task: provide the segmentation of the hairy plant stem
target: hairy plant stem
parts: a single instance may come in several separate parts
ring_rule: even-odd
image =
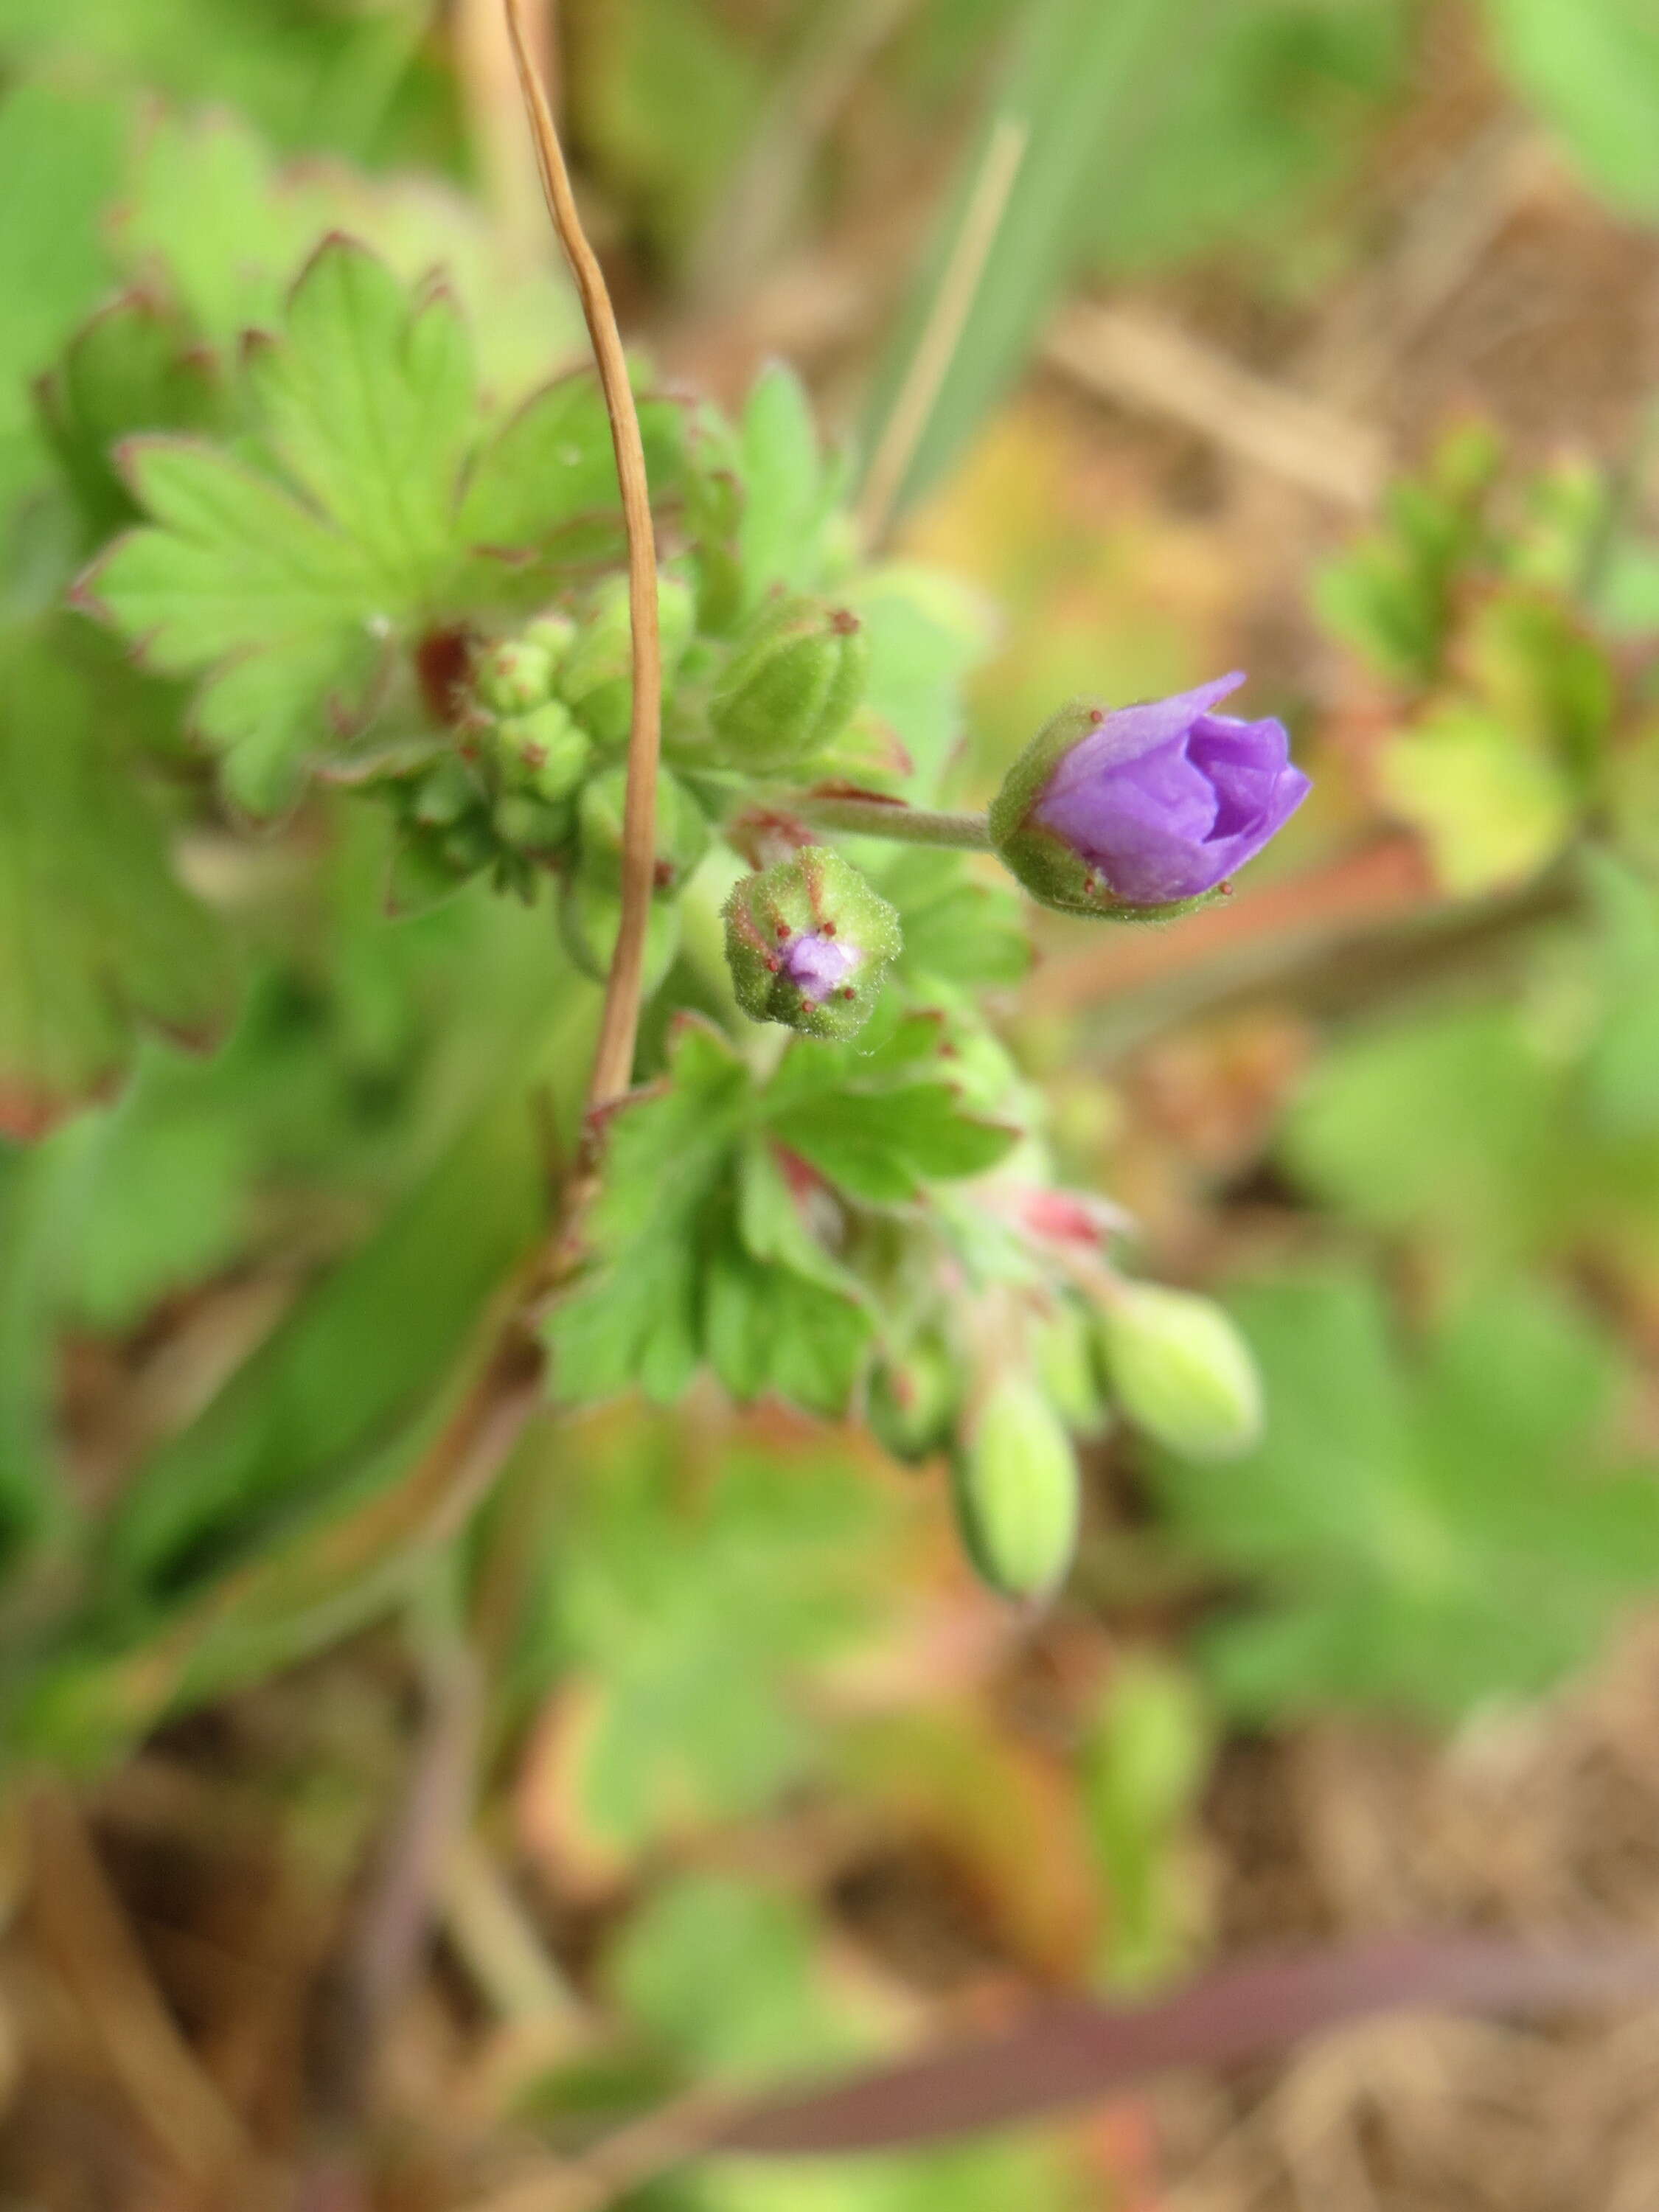
[[[810,823],[857,835],[957,849],[989,850],[992,843],[985,815],[924,810],[883,799],[807,794],[792,795],[779,804]]]
[[[641,436],[620,333],[602,270],[583,230],[553,116],[530,43],[521,0],[505,0],[507,24],[549,213],[578,289],[609,416],[627,534],[632,644],[633,695],[621,863],[621,916],[588,1091],[589,1119],[626,1093],[631,1080],[641,1007],[642,972],[654,866],[656,795],[660,743],[661,676],[654,535]]]

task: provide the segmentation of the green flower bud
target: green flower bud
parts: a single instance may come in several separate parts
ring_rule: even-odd
[[[494,732],[496,754],[504,784],[510,789],[524,790],[551,803],[565,799],[575,792],[592,763],[592,744],[564,704],[551,699],[531,713],[501,720]]]
[[[483,654],[474,676],[474,690],[480,702],[493,713],[506,715],[525,714],[544,702],[550,696],[554,671],[553,659],[543,645],[523,636],[496,643]]]
[[[833,1039],[854,1035],[867,1019],[884,971],[901,948],[898,915],[849,862],[830,848],[811,847],[735,886],[724,908],[726,954],[738,1003],[754,1020],[779,1022],[810,1035]]]
[[[931,1334],[916,1340],[902,1357],[881,1362],[871,1376],[866,1414],[873,1434],[892,1456],[904,1462],[916,1462],[945,1448],[951,1438],[963,1389],[958,1365],[943,1340]]]
[[[577,636],[577,625],[571,615],[551,609],[531,619],[520,634],[525,643],[543,651],[555,676],[564,667]]]
[[[561,938],[574,964],[592,980],[602,982],[607,978],[622,917],[619,894],[580,871],[564,884],[558,910]],[[673,964],[680,941],[679,908],[673,903],[654,899],[649,909],[642,985],[647,996],[659,987]]]
[[[1030,1376],[1012,1369],[998,1376],[976,1409],[968,1436],[959,1445],[953,1461],[953,1492],[960,1532],[976,1569],[989,1585],[1010,1598],[1030,1599],[1049,1595],[1063,1579],[1075,1551],[1080,1505],[1079,1473],[1070,1437],[1042,1389]]]
[[[410,818],[424,828],[441,829],[456,823],[480,803],[478,785],[465,764],[451,753],[434,763],[413,786],[409,803]]]
[[[624,576],[609,578],[595,594],[558,678],[559,693],[596,741],[607,745],[622,744],[629,736],[632,709],[632,641],[628,581]],[[672,674],[692,637],[696,620],[694,597],[687,582],[674,575],[661,575],[658,586],[659,628],[664,673]]]
[[[1036,1370],[1050,1400],[1073,1433],[1087,1437],[1099,1434],[1105,1425],[1106,1413],[1095,1333],[1089,1313],[1073,1298],[1062,1298],[1052,1314],[1044,1316],[1033,1331],[1031,1347]]]
[[[423,914],[455,893],[471,870],[457,870],[442,854],[443,832],[412,825],[402,830],[394,845],[386,886],[386,908],[390,915],[404,918]]]
[[[473,873],[495,857],[496,841],[488,819],[481,812],[464,818],[441,833],[436,848],[445,864],[459,875]]]
[[[568,803],[553,803],[527,793],[508,793],[497,800],[492,811],[492,822],[503,844],[517,853],[544,856],[560,852],[568,842],[574,824],[574,813]]]
[[[709,842],[708,823],[694,796],[678,779],[665,769],[659,774],[656,811],[656,888],[659,893],[671,893],[681,887],[702,858]],[[582,869],[592,879],[613,890],[620,886],[628,774],[621,765],[601,771],[583,787],[579,803]]]
[[[857,617],[844,609],[829,609],[812,600],[793,598],[767,609],[734,655],[710,703],[709,725],[718,758],[763,774],[787,766],[823,750],[841,734],[861,702],[867,677],[868,646]]]
[[[1126,1284],[1100,1311],[1100,1332],[1111,1389],[1127,1419],[1175,1451],[1194,1458],[1219,1458],[1246,1452],[1259,1439],[1263,1420],[1262,1388],[1252,1353],[1229,1316],[1212,1301],[1194,1294],[1148,1284]]]

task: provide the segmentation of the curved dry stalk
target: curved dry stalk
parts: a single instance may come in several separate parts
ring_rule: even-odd
[[[653,888],[661,697],[655,542],[641,437],[620,334],[604,274],[583,230],[548,98],[534,58],[520,0],[505,0],[507,22],[549,211],[579,291],[609,416],[627,534],[632,638],[633,705],[628,752],[622,862],[621,921],[609,975],[588,1094],[589,1115],[594,1115],[627,1091],[631,1079],[640,1012],[646,938]]]
[[[30,1907],[38,1935],[82,2016],[90,2040],[134,2106],[151,2138],[192,2188],[222,2186],[230,2176],[249,2177],[257,2170],[257,2156],[239,2118],[183,2036],[155,1985],[119,1900],[112,1888],[72,1795],[58,1783],[41,1783],[26,1803],[32,1850]]]

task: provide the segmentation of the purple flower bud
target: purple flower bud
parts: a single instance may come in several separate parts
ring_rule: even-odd
[[[1054,717],[1011,772],[990,812],[992,836],[1005,860],[1037,898],[1066,910],[1082,913],[1167,912],[1204,896],[1263,848],[1297,810],[1310,788],[1308,778],[1290,763],[1287,733],[1278,720],[1244,721],[1208,711],[1246,679],[1236,672],[1171,698],[1110,711],[1086,701],[1073,701]]]
[[[821,1039],[851,1036],[867,1019],[883,975],[901,947],[897,915],[843,857],[831,848],[811,847],[736,885],[724,908],[726,951],[738,1002],[753,1019],[778,1022]]]

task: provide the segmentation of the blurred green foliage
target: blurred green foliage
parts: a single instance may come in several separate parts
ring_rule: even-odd
[[[1234,246],[1284,223],[1290,206],[1329,185],[1364,125],[1378,118],[1404,68],[1409,10],[1393,0],[1132,0],[1106,8],[1091,0],[1040,0],[1018,12],[986,130],[973,143],[926,266],[910,322],[900,325],[889,366],[875,386],[866,442],[875,450],[956,258],[963,226],[984,221],[981,185],[994,145],[1012,146],[1017,164],[979,258],[979,273],[946,368],[896,490],[905,501],[936,482],[1021,368],[1066,281],[1091,267],[1119,275]]]
[[[1400,726],[1389,736],[1377,761],[1378,793],[1388,808],[1421,833],[1441,879],[1454,892],[1479,892],[1529,879],[1558,858],[1588,823],[1601,823],[1626,849],[1641,853],[1650,837],[1643,764],[1650,752],[1653,703],[1626,641],[1644,635],[1659,613],[1650,540],[1620,529],[1611,490],[1571,465],[1528,479],[1505,467],[1500,444],[1484,428],[1450,434],[1422,475],[1395,488],[1383,527],[1328,565],[1318,581],[1321,611],[1386,678]]]
[[[0,66],[58,70],[116,89],[141,84],[182,101],[233,106],[283,149],[319,149],[368,161],[392,155],[443,162],[454,157],[456,137],[453,102],[443,75],[425,66],[432,12],[426,0],[373,0],[360,7],[332,0],[251,0],[233,7],[220,0],[150,0],[136,8],[121,0],[9,0],[0,19]]]
[[[1659,214],[1659,155],[1650,125],[1654,100],[1659,97],[1659,26],[1642,0],[1485,0],[1498,57],[1559,134],[1567,150],[1591,182],[1620,209],[1650,218]]]
[[[1280,1717],[1352,1700],[1454,1717],[1486,1700],[1537,1692],[1593,1650],[1616,1611],[1650,1590],[1659,1569],[1659,1466],[1630,1464],[1619,1446],[1613,1417],[1634,1380],[1607,1331],[1557,1292],[1520,1282],[1471,1291],[1413,1357],[1390,1341],[1394,1323],[1375,1284],[1357,1270],[1331,1271],[1241,1293],[1237,1309],[1262,1361],[1271,1413],[1262,1445],[1224,1473],[1171,1463],[1162,1476],[1178,1531],[1262,1586],[1268,1603],[1209,1631],[1200,1650],[1225,1699],[1254,1719]]]
[[[1659,1146],[1651,1054],[1656,904],[1651,889],[1604,859],[1589,872],[1599,921],[1555,933],[1542,945],[1532,973],[1503,1000],[1442,1004],[1352,1036],[1328,1054],[1290,1119],[1284,1140],[1290,1166],[1325,1203],[1370,1227],[1413,1237],[1454,1272],[1477,1276],[1531,1261],[1591,1255],[1644,1279],[1659,1226]],[[1410,1147],[1397,1141],[1401,1126],[1419,1133]]]
[[[815,1769],[820,1757],[807,1705],[791,1686],[867,1637],[889,1609],[866,1577],[869,1557],[898,1532],[894,1502],[856,1480],[848,1459],[830,1454],[793,1459],[781,1477],[777,1460],[754,1446],[731,1448],[690,1492],[675,1429],[662,1423],[603,1454],[591,1448],[580,1461],[589,1474],[552,1516],[542,1555],[543,1595],[526,1603],[518,1665],[527,1684],[573,1672],[589,1693],[574,1752],[569,1817],[591,1850],[626,1863],[674,1838],[764,1811]]]

